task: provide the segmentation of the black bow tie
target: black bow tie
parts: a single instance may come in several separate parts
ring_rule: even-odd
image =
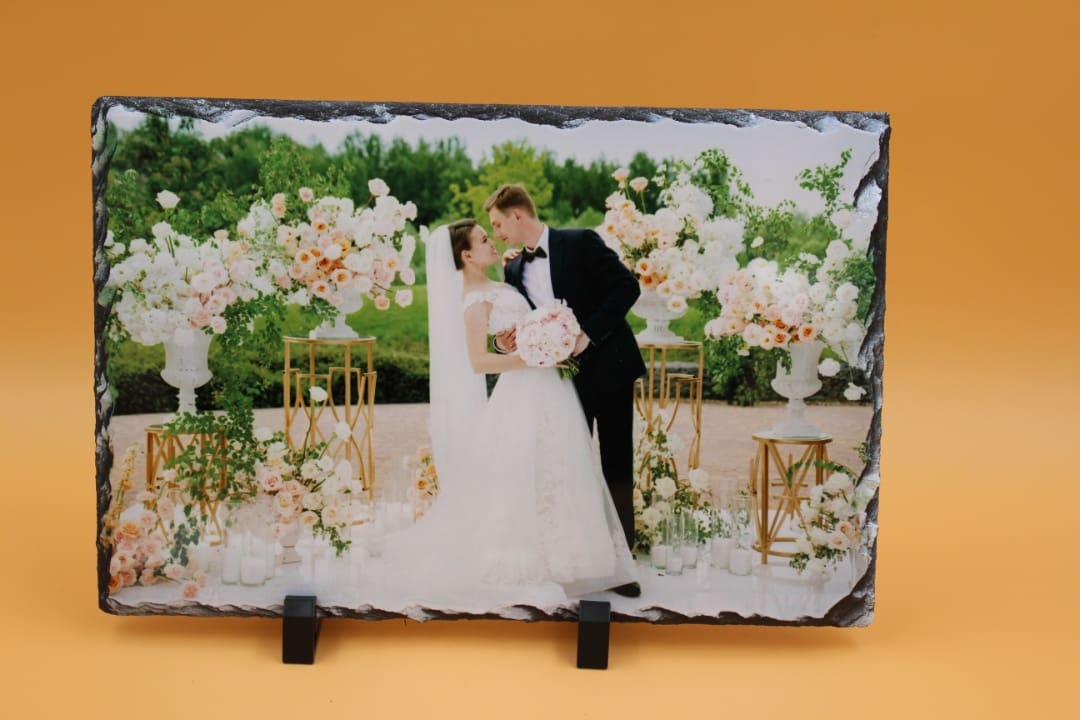
[[[523,253],[523,262],[527,263],[537,258],[544,258],[548,256],[543,247],[538,247],[533,251],[525,249]]]

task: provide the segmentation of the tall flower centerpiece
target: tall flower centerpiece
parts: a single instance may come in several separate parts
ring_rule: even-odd
[[[670,321],[686,314],[688,301],[716,288],[723,274],[738,267],[736,257],[743,247],[743,226],[739,219],[725,215],[730,207],[717,205],[714,198],[715,189],[704,185],[716,163],[726,163],[726,158],[715,151],[707,151],[692,164],[677,163],[663,170],[650,181],[660,188],[658,208],[650,214],[645,207],[645,192],[651,182],[645,177],[629,178],[629,171],[622,167],[612,175],[619,187],[606,199],[604,223],[596,230],[639,281],[643,292],[631,312],[646,320],[647,328],[638,335],[639,342],[675,343],[683,340],[669,328]]]
[[[784,350],[789,356],[787,369],[778,361],[772,388],[789,400],[787,417],[771,431],[781,437],[819,437],[822,433],[804,417],[805,399],[822,388],[818,375],[831,376],[840,372],[842,362],[854,365],[866,331],[865,322],[858,317],[860,289],[844,277],[845,262],[852,254],[850,243],[841,239],[829,243],[824,260],[810,253],[802,253],[795,262],[782,270],[778,262],[755,257],[746,267],[725,274],[717,293],[721,308],[720,315],[706,323],[705,334],[712,338],[735,336],[740,338],[746,351],[752,347]],[[855,401],[866,391],[851,382],[844,395]],[[823,348],[828,348],[835,357],[819,362]]]
[[[105,251],[111,267],[100,302],[114,304],[108,332],[114,341],[128,338],[142,345],[164,344],[167,363],[161,377],[179,390],[179,413],[196,412],[195,389],[209,381],[212,376],[207,363],[211,336],[227,332],[229,308],[274,291],[268,279],[258,274],[247,243],[231,239],[226,231],[217,231],[212,238],[198,240],[179,232],[166,220],[153,225],[151,239],[136,238],[125,244],[116,241],[110,231],[105,242]],[[179,201],[174,194],[162,192],[157,199],[168,210]]]
[[[281,192],[268,201],[258,200],[237,226],[238,234],[254,244],[271,280],[289,304],[312,306],[325,322],[312,333],[313,337],[332,338],[355,338],[358,334],[345,323],[346,315],[361,308],[366,297],[378,310],[388,310],[394,302],[402,307],[412,304],[415,275],[410,266],[417,239],[407,231],[407,223],[416,219],[418,208],[411,202],[401,203],[391,194],[385,182],[376,178],[369,182],[370,197],[366,205],[357,208],[351,198],[317,197],[311,188],[300,188],[293,200]]]

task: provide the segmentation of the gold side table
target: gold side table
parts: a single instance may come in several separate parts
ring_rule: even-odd
[[[773,549],[775,543],[795,541],[794,537],[780,535],[785,522],[801,516],[800,502],[809,497],[802,492],[808,486],[807,479],[812,468],[814,484],[819,485],[824,482],[824,469],[815,464],[829,462],[827,447],[832,441],[831,436],[825,435],[815,438],[783,438],[767,432],[752,435],[757,444],[756,454],[751,463],[751,493],[755,502],[755,521],[758,538],[754,548],[760,552],[762,565],[767,563],[768,556],[791,557],[795,553]],[[794,454],[788,454],[786,461],[780,450],[784,446],[797,446],[802,448],[799,460],[795,461]],[[770,504],[776,500],[775,508],[770,519]],[[770,465],[776,473],[774,480],[770,476]],[[791,482],[786,481],[790,472]]]
[[[701,443],[704,366],[704,345],[700,342],[687,341],[676,343],[638,343],[645,356],[647,371],[646,378],[635,381],[635,406],[638,413],[647,424],[651,424],[657,412],[671,407],[671,414],[664,431],[669,432],[681,407],[686,404],[693,430],[687,461],[687,470],[699,468]],[[672,372],[668,369],[669,354],[692,354],[696,354],[697,364],[696,373]]]
[[[374,447],[374,409],[376,378],[373,361],[374,337],[345,339],[288,337],[284,337],[283,405],[285,414],[285,436],[289,447],[295,449],[309,444],[328,441],[327,454],[337,460],[348,460],[369,498],[373,498],[375,482]],[[349,426],[350,436],[346,439],[339,438],[319,424],[327,415],[334,425],[343,422]],[[334,404],[333,394],[334,382],[340,377],[344,381],[344,404],[340,407]],[[326,391],[328,398],[323,402],[313,402],[309,392],[311,387],[319,387]],[[318,356],[328,354],[338,355],[333,362],[321,361]]]
[[[225,435],[196,434],[179,434],[166,436],[164,425],[157,424],[146,427],[146,472],[145,489],[160,498],[166,491],[183,489],[175,482],[168,484],[160,483],[167,463],[193,444],[211,445],[215,454],[222,458],[220,473],[215,477],[208,477],[203,488],[206,498],[199,503],[203,515],[210,518],[218,537],[210,544],[219,545],[225,541],[226,535],[218,517],[218,510],[222,495],[228,490],[228,455]],[[159,513],[157,527],[171,543],[167,527],[174,518],[162,518]]]

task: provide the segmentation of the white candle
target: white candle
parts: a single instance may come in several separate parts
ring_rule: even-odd
[[[719,569],[724,569],[728,568],[729,564],[730,553],[734,544],[731,538],[718,537],[712,540],[712,566]]]
[[[277,564],[276,550],[274,544],[267,543],[265,550],[264,561],[266,574],[265,579],[269,580],[275,576]]]
[[[682,573],[683,565],[683,560],[681,552],[671,552],[669,555],[666,570],[667,574],[675,575],[679,575]]]
[[[265,580],[265,558],[259,556],[249,555],[241,558],[240,563],[240,570],[241,582],[245,585],[257,585],[262,584]]]
[[[653,546],[651,552],[651,557],[653,566],[658,569],[662,569],[666,567],[669,557],[671,549],[668,545],[659,544]]]
[[[696,586],[697,584],[698,589],[708,589],[710,584],[709,579],[709,572],[710,568],[709,564],[703,560],[697,564],[695,572]]]
[[[330,566],[330,559],[324,556],[317,559],[314,564],[314,581],[320,585],[329,583],[331,579]]]
[[[682,545],[681,551],[682,561],[686,568],[695,567],[698,557],[698,547],[695,545],[688,545]]]
[[[751,573],[752,551],[748,549],[738,548],[733,548],[730,553],[729,566],[729,570],[732,574],[739,575],[748,575]]]
[[[234,584],[240,581],[241,567],[241,554],[238,548],[232,546],[227,547],[223,555],[222,568],[222,582],[226,584]]]
[[[308,548],[299,551],[300,559],[299,573],[302,581],[308,583],[312,582],[313,578],[313,572],[314,564],[311,550]]]

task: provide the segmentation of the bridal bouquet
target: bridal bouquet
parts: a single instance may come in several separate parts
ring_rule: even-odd
[[[576,361],[570,357],[578,337],[582,331],[572,310],[564,302],[547,307],[537,308],[529,313],[517,324],[516,341],[519,354],[530,367],[553,367],[558,366],[562,377],[573,377],[579,369]]]

